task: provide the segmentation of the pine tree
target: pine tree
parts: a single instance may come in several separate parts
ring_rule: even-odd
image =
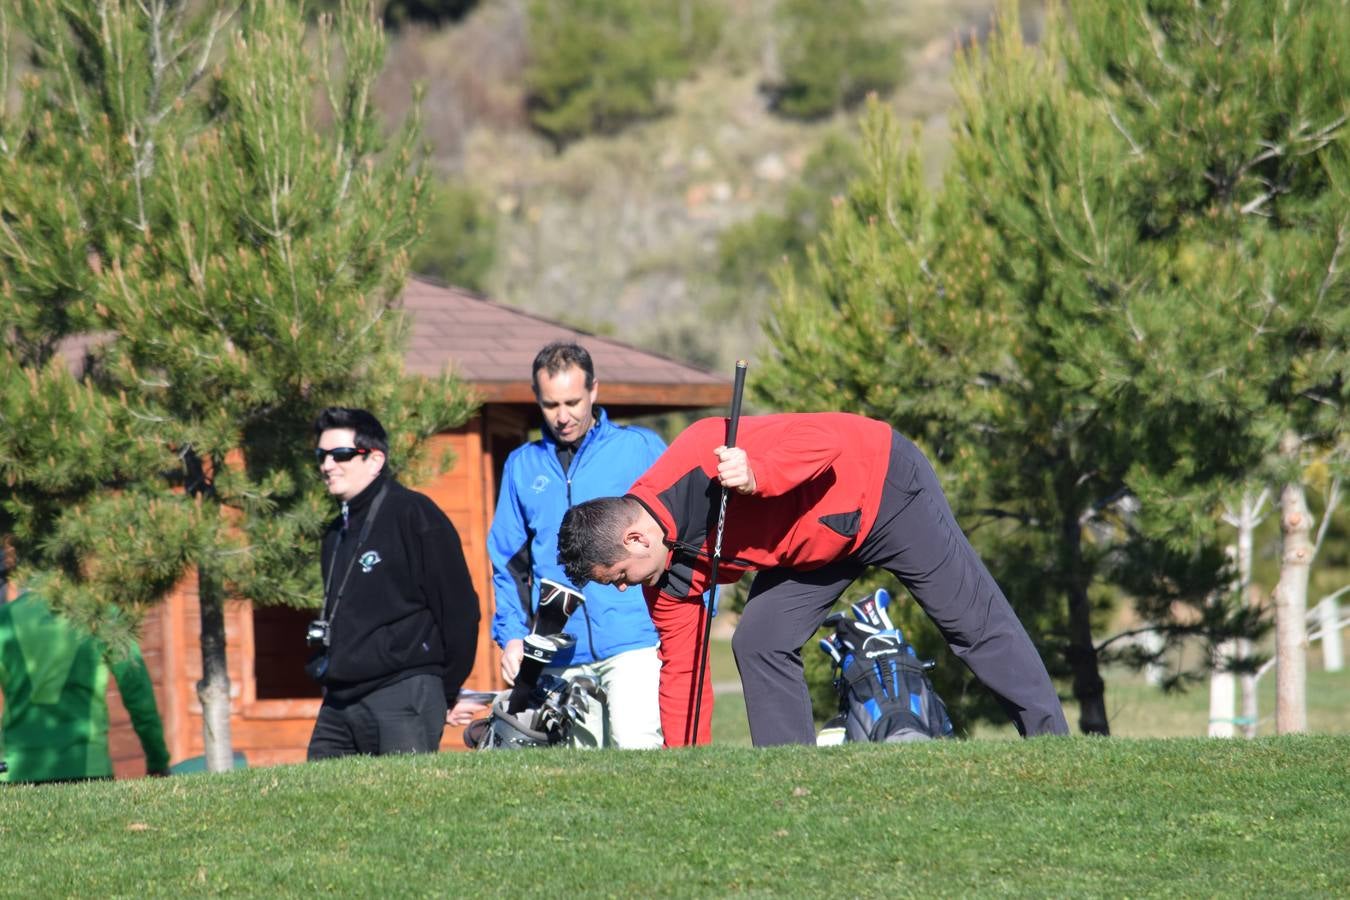
[[[1231,421],[1228,440],[1199,443],[1172,468],[1140,467],[1130,484],[1156,518],[1149,524],[1158,535],[1186,535],[1215,521],[1212,487],[1237,492],[1251,485],[1274,484],[1279,492],[1283,541],[1280,579],[1275,591],[1279,673],[1277,730],[1305,730],[1305,621],[1309,571],[1316,553],[1307,492],[1322,480],[1325,522],[1350,459],[1346,409],[1350,393],[1350,283],[1344,274],[1350,253],[1350,99],[1350,3],[1294,2],[1280,4],[1080,3],[1072,11],[1079,40],[1067,58],[1072,80],[1097,103],[1129,149],[1126,184],[1139,229],[1138,243],[1157,265],[1141,324],[1146,339],[1118,344],[1105,368],[1134,373],[1136,397],[1185,404]],[[1238,478],[1212,481],[1197,493],[1204,472],[1240,467]],[[1178,496],[1205,502],[1176,503]]]
[[[967,218],[968,199],[958,187],[934,197],[926,186],[918,153],[904,149],[893,116],[874,98],[862,122],[864,171],[838,203],[801,276],[790,265],[778,269],[779,293],[765,327],[775,354],[758,368],[751,385],[757,398],[769,408],[803,411],[841,409],[886,420],[921,446],[935,464],[959,519],[969,528],[989,494],[983,445],[987,423],[998,411],[995,364],[1007,354],[1008,313],[995,302],[980,306],[948,271],[948,260],[959,254],[968,238],[948,227]],[[997,708],[984,692],[970,689],[969,674],[953,660],[934,669],[937,689],[954,703],[954,717],[965,722],[994,715]],[[927,655],[939,657],[945,653],[933,625],[907,605],[894,610],[905,633]],[[1036,640],[1055,624],[1041,593],[1010,597]]]
[[[904,77],[901,41],[890,30],[891,11],[871,0],[834,0],[828,4],[812,0],[783,0],[775,7],[782,33],[778,40],[781,73],[769,87],[775,110],[787,117],[803,119],[819,118],[860,104],[869,93],[889,93]]]
[[[1222,498],[1272,474],[1295,483],[1299,464],[1272,469],[1281,436],[1293,432],[1316,446],[1326,472],[1344,469],[1345,332],[1343,128],[1346,78],[1340,52],[1344,5],[1293,4],[1281,7],[1085,3],[1066,18],[1052,14],[1041,46],[1025,45],[1014,6],[1007,7],[987,46],[969,54],[959,69],[956,162],[935,199],[891,175],[900,156],[872,149],[873,169],[822,241],[812,277],[785,283],[773,333],[781,362],[765,395],[872,412],[911,432],[935,455],[962,515],[1031,630],[1063,640],[1049,662],[1071,673],[1085,732],[1108,733],[1101,651],[1093,633],[1123,591],[1139,614],[1172,641],[1198,637],[1213,647],[1260,629],[1249,610],[1223,601],[1230,579],[1218,529]],[[866,192],[885,202],[857,203]]]
[[[0,125],[0,330],[14,337],[3,372],[0,509],[18,561],[14,579],[42,591],[75,618],[113,642],[131,637],[119,628],[195,572],[202,610],[203,704],[209,768],[218,771],[232,766],[222,608],[230,596],[311,608],[321,595],[316,538],[332,509],[312,471],[309,425],[320,408],[335,402],[372,408],[391,429],[391,458],[413,465],[421,438],[463,421],[471,410],[463,386],[446,376],[434,383],[405,378],[400,370],[407,325],[397,306],[411,244],[420,232],[423,183],[415,117],[387,142],[369,90],[383,62],[383,35],[372,7],[345,3],[341,15],[321,21],[315,45],[296,6],[269,0],[225,10],[174,3],[35,2],[24,3],[19,21],[34,64],[21,80],[20,104]],[[96,335],[85,369],[73,374],[57,352],[62,342],[80,334]],[[3,72],[18,68],[8,39]]]
[[[552,140],[558,149],[586,135],[612,133],[638,121],[656,116],[666,110],[669,85],[688,74],[692,62],[709,54],[716,45],[721,23],[720,9],[706,0],[681,0],[677,3],[649,3],[642,0],[531,0],[529,7],[531,62],[525,74],[530,119],[533,126]]]

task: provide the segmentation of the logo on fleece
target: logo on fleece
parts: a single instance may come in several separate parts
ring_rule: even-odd
[[[376,550],[371,550],[366,552],[359,557],[358,562],[361,565],[363,573],[369,573],[374,569],[372,568],[383,560]]]

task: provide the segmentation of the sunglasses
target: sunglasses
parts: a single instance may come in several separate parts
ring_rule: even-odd
[[[314,452],[316,461],[319,465],[323,464],[326,456],[331,455],[335,462],[346,463],[359,456],[367,456],[371,451],[367,448],[339,447],[330,449],[316,448]]]
[[[556,605],[561,609],[564,616],[571,616],[584,601],[584,594],[549,579],[541,578],[539,608]]]

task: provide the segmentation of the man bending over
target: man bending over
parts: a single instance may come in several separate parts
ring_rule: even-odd
[[[800,650],[820,626],[838,597],[869,565],[884,568],[900,580],[938,627],[951,648],[994,693],[1022,735],[1068,734],[1066,719],[1044,664],[1011,606],[958,525],[933,470],[919,449],[885,423],[842,412],[746,417],[740,421],[738,447],[725,448],[725,419],[704,419],[687,428],[624,496],[596,499],[568,510],[559,533],[559,558],[574,585],[593,580],[623,589],[640,584],[661,640],[662,669],[660,707],[667,743],[710,741],[711,679],[703,673],[698,735],[689,735],[703,596],[708,589],[720,488],[730,489],[718,582],[733,583],[749,570],[757,571],[733,643],[754,745],[814,744],[813,721]]]

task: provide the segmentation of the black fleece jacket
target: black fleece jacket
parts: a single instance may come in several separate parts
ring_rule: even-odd
[[[344,703],[415,674],[432,673],[443,677],[448,704],[452,705],[474,662],[480,613],[478,599],[469,574],[459,536],[449,518],[427,496],[408,489],[383,472],[364,491],[348,503],[348,521],[344,531],[341,513],[329,527],[322,542],[322,564],[325,583],[325,616],[330,622],[329,666],[322,680],[326,698]],[[359,537],[376,495],[388,487],[365,541],[358,546]]]

